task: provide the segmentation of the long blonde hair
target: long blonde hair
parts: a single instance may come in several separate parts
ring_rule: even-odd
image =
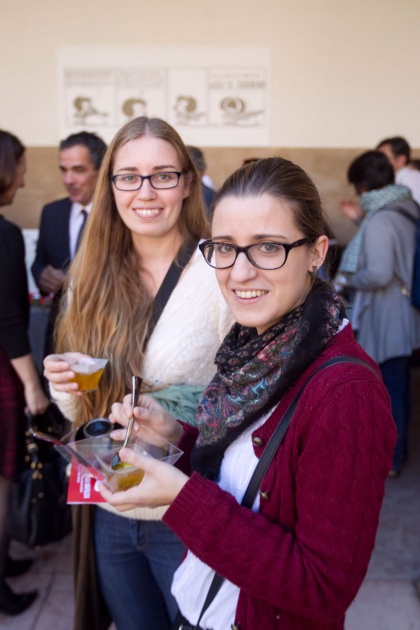
[[[109,361],[98,390],[77,399],[77,424],[81,423],[92,417],[108,416],[112,402],[120,400],[129,391],[132,374],[141,374],[143,355],[142,351],[152,311],[152,298],[140,280],[141,255],[135,252],[130,232],[118,215],[110,180],[116,155],[120,148],[130,141],[146,135],[166,140],[174,147],[180,160],[182,170],[191,174],[190,194],[184,199],[178,225],[185,243],[208,236],[208,224],[202,196],[199,176],[182,140],[176,131],[162,119],[139,117],[126,124],[116,135],[106,152],[99,174],[92,209],[81,246],[67,276],[63,301],[56,328],[56,348],[58,352],[78,351],[97,357],[106,357]]]

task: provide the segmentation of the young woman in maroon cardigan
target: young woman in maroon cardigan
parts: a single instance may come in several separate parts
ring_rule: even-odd
[[[315,275],[327,255],[329,233],[315,186],[303,170],[282,158],[266,158],[242,167],[228,178],[216,197],[211,239],[201,246],[206,261],[215,268],[220,287],[237,320],[216,355],[217,373],[203,395],[198,408],[196,430],[174,419],[147,396],[140,396],[134,415],[139,423],[146,423],[185,451],[183,470],[125,449],[121,459],[144,469],[145,476],[140,486],[113,494],[103,486],[103,497],[122,511],[136,505],[170,505],[163,518],[190,550],[174,577],[173,590],[182,614],[195,628],[215,570],[226,579],[200,621],[201,628],[255,630],[333,630],[343,629],[345,612],[355,596],[365,575],[374,544],[385,481],[390,470],[395,434],[389,399],[377,367],[356,342],[342,306],[330,285]],[[264,447],[291,401],[309,376],[328,359],[341,355],[357,357],[370,365],[339,364],[317,373],[303,392],[289,428],[261,484],[260,493],[251,510],[239,504]],[[114,404],[111,419],[126,424],[132,412],[128,397],[123,404]],[[189,461],[193,472],[190,476],[184,470]]]

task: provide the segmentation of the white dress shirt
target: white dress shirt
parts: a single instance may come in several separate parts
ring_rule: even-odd
[[[221,488],[234,496],[240,504],[246,489],[258,463],[258,459],[255,455],[252,443],[252,433],[265,422],[274,410],[270,411],[244,431],[226,450],[222,462],[218,484]],[[172,592],[184,617],[192,624],[196,623],[213,579],[215,571],[205,564],[189,550],[187,556],[175,573],[172,588]],[[200,627],[216,630],[227,630],[234,622],[240,588],[225,579],[222,586],[200,621]],[[259,510],[259,496],[258,494],[251,509],[256,512]]]
[[[420,172],[407,166],[404,166],[396,172],[395,176],[396,178],[396,183],[407,186],[410,190],[412,194],[413,199],[420,205]]]

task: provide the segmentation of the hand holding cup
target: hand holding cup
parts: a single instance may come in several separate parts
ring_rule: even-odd
[[[67,353],[48,355],[44,360],[44,375],[52,385],[56,391],[79,394],[85,392],[92,391],[97,388],[108,359],[96,358],[77,352],[65,352]]]

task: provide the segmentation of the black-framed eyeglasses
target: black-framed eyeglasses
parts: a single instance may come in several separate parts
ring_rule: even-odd
[[[239,254],[244,253],[251,264],[260,269],[267,270],[273,270],[281,268],[286,262],[289,254],[292,249],[310,243],[310,239],[304,238],[291,243],[285,243],[273,241],[263,241],[243,247],[240,247],[227,242],[207,240],[200,244],[199,247],[203,255],[206,262],[212,267],[216,269],[225,269],[233,267]]]
[[[113,175],[110,178],[116,188],[121,191],[132,191],[139,190],[142,186],[144,180],[149,180],[151,186],[155,189],[167,189],[174,188],[178,185],[180,176],[185,173],[183,172],[158,172],[152,175],[144,176],[132,173]]]

